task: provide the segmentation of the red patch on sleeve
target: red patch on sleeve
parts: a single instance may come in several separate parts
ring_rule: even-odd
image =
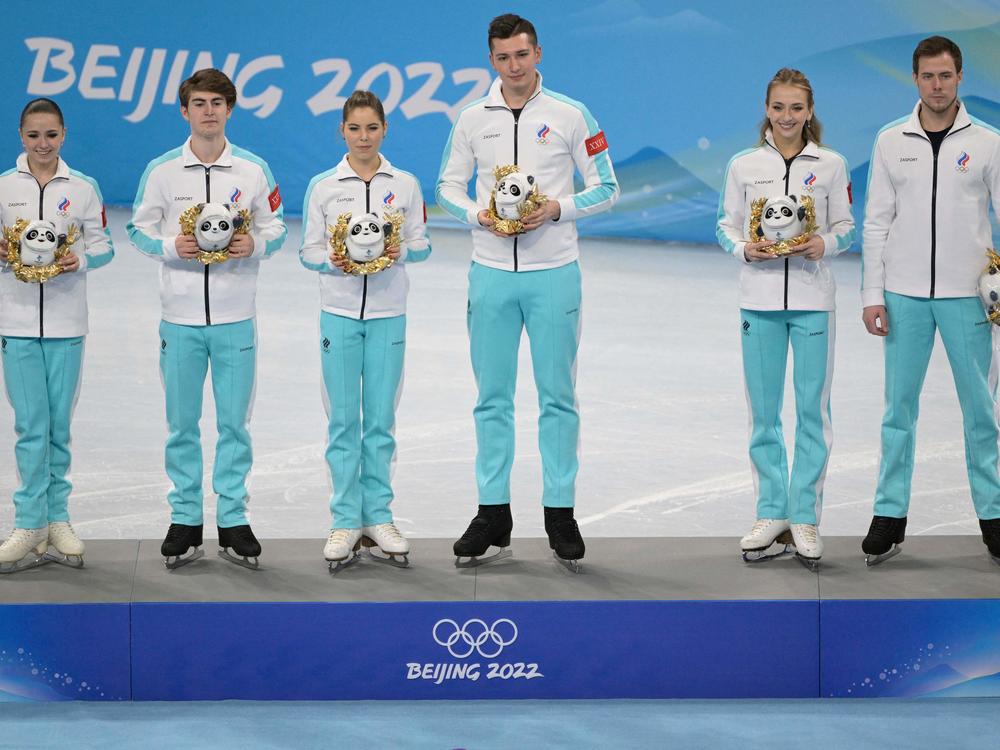
[[[107,223],[106,208],[102,203],[101,221],[102,219],[102,228],[107,228]]]
[[[280,207],[282,202],[279,187],[276,185],[273,191],[268,196],[268,201],[270,207],[273,213]]]
[[[603,151],[607,150],[608,144],[604,133],[601,131],[585,141],[585,143],[588,155],[592,157]]]
[[[848,186],[847,187],[847,191],[849,203],[851,205],[853,205],[852,187],[852,183],[849,182]]]
[[[427,214],[426,203],[423,203],[423,220],[426,225],[427,219]]]

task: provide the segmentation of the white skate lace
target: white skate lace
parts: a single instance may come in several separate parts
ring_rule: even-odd
[[[36,543],[40,540],[35,539],[36,534],[41,530],[35,529],[15,528],[0,547],[16,546],[28,541],[35,541]]]
[[[375,527],[376,532],[385,536],[389,537],[392,542],[401,542],[404,538],[403,536],[391,521],[390,523],[380,524]]]
[[[808,542],[812,543],[816,542],[818,537],[817,530],[813,525],[803,524],[798,527],[799,534]]]
[[[767,528],[773,521],[766,519],[762,520],[757,520],[754,524],[751,530],[750,535],[755,536],[759,534]]]
[[[65,538],[70,538],[74,539],[78,538],[69,522],[53,522],[49,528],[49,535],[54,536],[60,539]]]
[[[352,529],[333,529],[328,538],[328,544],[337,544],[346,543],[349,541]]]

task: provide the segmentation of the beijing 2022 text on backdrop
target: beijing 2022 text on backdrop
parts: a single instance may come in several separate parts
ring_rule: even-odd
[[[47,6],[16,0],[5,4],[0,34],[5,63],[1,84],[8,126],[2,139],[7,167],[20,149],[14,126],[21,105],[32,96],[51,96],[65,109],[69,134],[64,153],[71,165],[99,179],[108,204],[130,204],[145,163],[182,141],[188,130],[178,113],[177,85],[198,67],[217,66],[233,76],[241,97],[229,129],[234,141],[270,162],[290,214],[299,214],[309,178],[335,164],[343,150],[336,130],[343,101],[356,88],[371,88],[383,98],[391,125],[383,150],[392,161],[418,175],[430,207],[443,145],[458,111],[484,94],[493,77],[487,58],[486,27],[492,15],[513,10],[535,21],[543,50],[541,69],[547,86],[586,103],[606,132],[624,194],[615,210],[580,224],[582,234],[714,243],[718,193],[730,155],[755,143],[765,84],[780,66],[799,67],[812,81],[827,143],[844,154],[852,167],[856,213],[861,216],[872,141],[880,126],[909,112],[917,99],[909,68],[912,49],[919,39],[933,33],[947,34],[962,46],[965,62],[962,96],[971,114],[1000,127],[1000,6],[993,0],[938,1],[848,0],[832,4],[791,3],[776,10],[734,0],[695,4],[672,0],[579,0],[571,4],[438,1],[369,3],[245,1],[233,4],[180,1],[150,5],[119,0]]]

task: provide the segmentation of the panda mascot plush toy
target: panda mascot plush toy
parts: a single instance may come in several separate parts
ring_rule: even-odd
[[[227,204],[207,203],[202,206],[196,221],[194,233],[196,241],[200,250],[208,252],[215,252],[223,250],[229,246],[235,231],[241,222],[233,213]]]
[[[20,247],[21,263],[27,266],[40,267],[49,266],[55,262],[55,253],[60,243],[65,238],[58,235],[54,224],[46,220],[36,220],[27,225],[21,234]]]
[[[519,220],[524,203],[531,193],[535,182],[533,176],[518,172],[513,172],[503,178],[497,183],[494,197],[497,214],[503,219],[512,220]]]
[[[776,242],[788,241],[802,234],[806,215],[805,207],[801,206],[796,195],[772,197],[764,205],[761,215],[759,234],[766,240]]]
[[[382,222],[376,214],[364,214],[350,221],[345,239],[345,243],[350,259],[357,263],[363,263],[377,259],[383,254],[385,246],[385,240],[392,230],[392,225],[387,222]]]
[[[1000,269],[996,263],[991,260],[991,264],[983,273],[980,277],[978,286],[980,296],[990,316],[990,320],[996,322],[996,318],[1000,315]]]

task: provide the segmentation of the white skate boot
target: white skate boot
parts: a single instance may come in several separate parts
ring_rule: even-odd
[[[409,566],[408,556],[410,549],[408,541],[399,531],[393,522],[390,522],[362,528],[362,545],[367,548],[371,559],[398,567],[404,568]],[[380,550],[381,554],[376,554],[375,549]]]
[[[819,562],[823,552],[823,545],[816,526],[812,524],[791,524],[790,529],[796,551],[796,557],[801,563],[814,572],[818,570]]]
[[[759,519],[754,524],[750,532],[742,538],[740,543],[744,562],[760,562],[785,556],[791,554],[792,537],[789,530],[789,522],[785,519]],[[768,554],[767,550],[775,543],[784,545],[782,550]]]
[[[324,556],[329,564],[329,572],[334,575],[344,568],[356,562],[358,558],[356,552],[361,547],[362,529],[332,529],[324,549]]]
[[[48,545],[48,526],[36,529],[15,528],[7,539],[0,547],[0,573],[12,573],[45,564],[49,561],[45,555]]]
[[[82,568],[84,564],[83,557],[84,549],[84,543],[78,538],[69,522],[54,522],[49,524],[48,531],[49,550],[46,554],[47,560],[75,568]]]

